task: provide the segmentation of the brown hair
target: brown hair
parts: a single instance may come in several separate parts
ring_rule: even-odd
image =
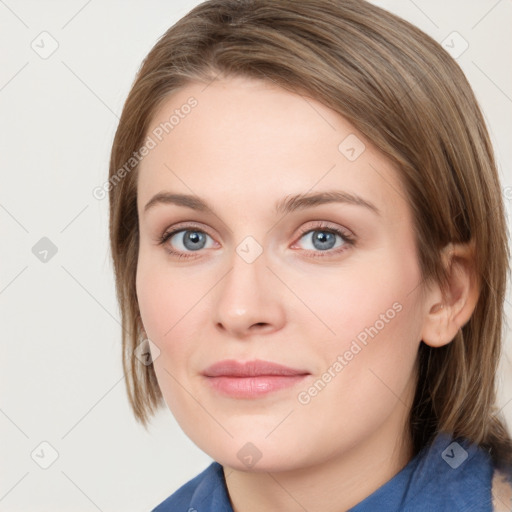
[[[475,243],[475,271],[480,283],[480,295],[473,315],[448,345],[434,349],[421,341],[418,356],[418,383],[409,423],[415,454],[442,430],[467,438],[487,449],[497,465],[512,461],[512,442],[496,403],[496,375],[502,344],[503,303],[508,275],[509,253],[503,201],[491,144],[481,110],[461,69],[439,44],[411,24],[386,11],[362,0],[211,0],[200,4],[169,29],[145,58],[126,101],[112,147],[109,185],[111,246],[118,298],[122,316],[122,352],[128,397],[135,416],[147,429],[148,420],[164,402],[152,365],[142,365],[133,355],[143,333],[137,299],[135,281],[139,243],[137,205],[137,164],[131,172],[119,172],[142,145],[157,108],[171,93],[193,81],[210,82],[218,76],[238,75],[272,81],[283,88],[313,97],[346,118],[397,166],[412,209],[422,277],[445,285],[446,278],[439,251],[449,243]]]

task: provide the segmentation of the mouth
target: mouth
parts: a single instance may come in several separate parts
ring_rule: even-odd
[[[222,394],[235,398],[256,398],[294,386],[303,380],[310,372],[285,366],[268,361],[256,360],[245,362],[240,362],[233,360],[225,360],[214,364],[206,369],[202,374],[212,388]]]

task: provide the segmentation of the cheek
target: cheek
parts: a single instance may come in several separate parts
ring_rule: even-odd
[[[155,261],[139,257],[136,285],[138,302],[143,325],[148,337],[159,349],[158,357],[152,352],[154,369],[159,387],[170,410],[180,418],[189,412],[180,413],[182,405],[186,400],[181,395],[182,389],[179,384],[183,381],[187,371],[187,364],[190,360],[190,352],[193,348],[187,341],[187,333],[183,330],[187,320],[187,314],[197,300],[194,285],[174,276],[168,275],[170,271]]]
[[[143,325],[148,336],[161,349],[161,355],[165,357],[172,346],[170,342],[179,327],[180,318],[183,318],[189,308],[188,304],[193,300],[193,284],[185,285],[179,277],[170,275],[168,271],[154,258],[145,257],[143,251],[139,257],[136,282],[137,298]]]
[[[421,303],[418,296],[418,290],[413,291],[419,282],[419,270],[412,259],[408,262],[402,259],[388,260],[388,265],[368,266],[365,272],[358,272],[339,283],[344,289],[338,301],[326,301],[323,309],[324,319],[337,334],[323,345],[323,360],[326,368],[336,375],[317,404],[327,407],[330,401],[360,414],[362,422],[386,414],[400,396],[408,390],[420,341],[421,329]]]
[[[159,276],[157,271],[147,270],[143,268],[138,270],[137,281],[137,295],[142,321],[147,334],[150,339],[161,340],[162,334],[172,327],[173,324],[172,311],[174,311],[173,296],[169,292],[164,280],[161,275]]]
[[[215,283],[198,278],[197,272],[191,267],[187,269],[173,269],[161,258],[142,254],[139,259],[136,284],[138,302],[143,325],[149,339],[158,346],[160,353],[154,365],[159,381],[167,388],[174,386],[171,374],[181,382],[191,370],[198,348],[208,316],[211,317],[212,312],[208,311],[209,303],[207,292]]]
[[[420,273],[412,250],[405,256],[388,247],[381,251],[355,258],[346,266],[341,265],[328,272],[319,272],[303,279],[298,279],[291,273],[285,277],[294,284],[294,293],[302,300],[296,304],[309,320],[303,327],[310,331],[312,338],[321,338],[336,350],[343,349],[345,344],[358,337],[363,342],[370,337],[368,330],[375,334],[374,325],[382,337],[391,336],[399,323],[404,330],[404,317],[412,320],[411,327],[418,321],[418,314],[415,310],[418,296],[413,292],[420,282]],[[309,311],[304,311],[304,303]]]
[[[346,310],[339,314],[337,323],[333,322],[337,337],[331,341],[324,342],[316,348],[317,354],[321,353],[323,365],[314,382],[300,390],[302,394],[297,397],[304,423],[309,425],[309,429],[324,432],[327,439],[346,431],[349,440],[356,428],[359,436],[369,435],[397,409],[405,414],[412,404],[414,385],[414,367],[419,343],[418,320],[418,310],[411,298],[394,301],[397,297],[390,289],[387,293],[380,293],[380,302],[374,297],[370,308],[368,301],[354,304],[345,301]]]

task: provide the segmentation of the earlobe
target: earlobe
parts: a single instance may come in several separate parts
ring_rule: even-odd
[[[442,251],[442,258],[448,281],[447,285],[443,290],[437,283],[428,294],[425,305],[426,311],[423,324],[422,337],[423,342],[432,347],[439,347],[447,344],[453,340],[457,333],[469,320],[475,309],[479,295],[479,284],[475,274],[475,244],[471,242],[466,244],[448,244]]]

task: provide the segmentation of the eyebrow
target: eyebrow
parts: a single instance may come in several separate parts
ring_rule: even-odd
[[[301,194],[286,197],[275,204],[274,210],[276,214],[293,212],[324,204],[333,203],[342,203],[355,205],[364,207],[370,210],[377,215],[381,215],[379,208],[369,201],[357,195],[344,191],[332,190],[317,193]],[[153,196],[144,208],[144,213],[159,204],[172,204],[184,207],[215,215],[215,213],[206,201],[194,195],[172,193],[168,192],[160,192]]]

